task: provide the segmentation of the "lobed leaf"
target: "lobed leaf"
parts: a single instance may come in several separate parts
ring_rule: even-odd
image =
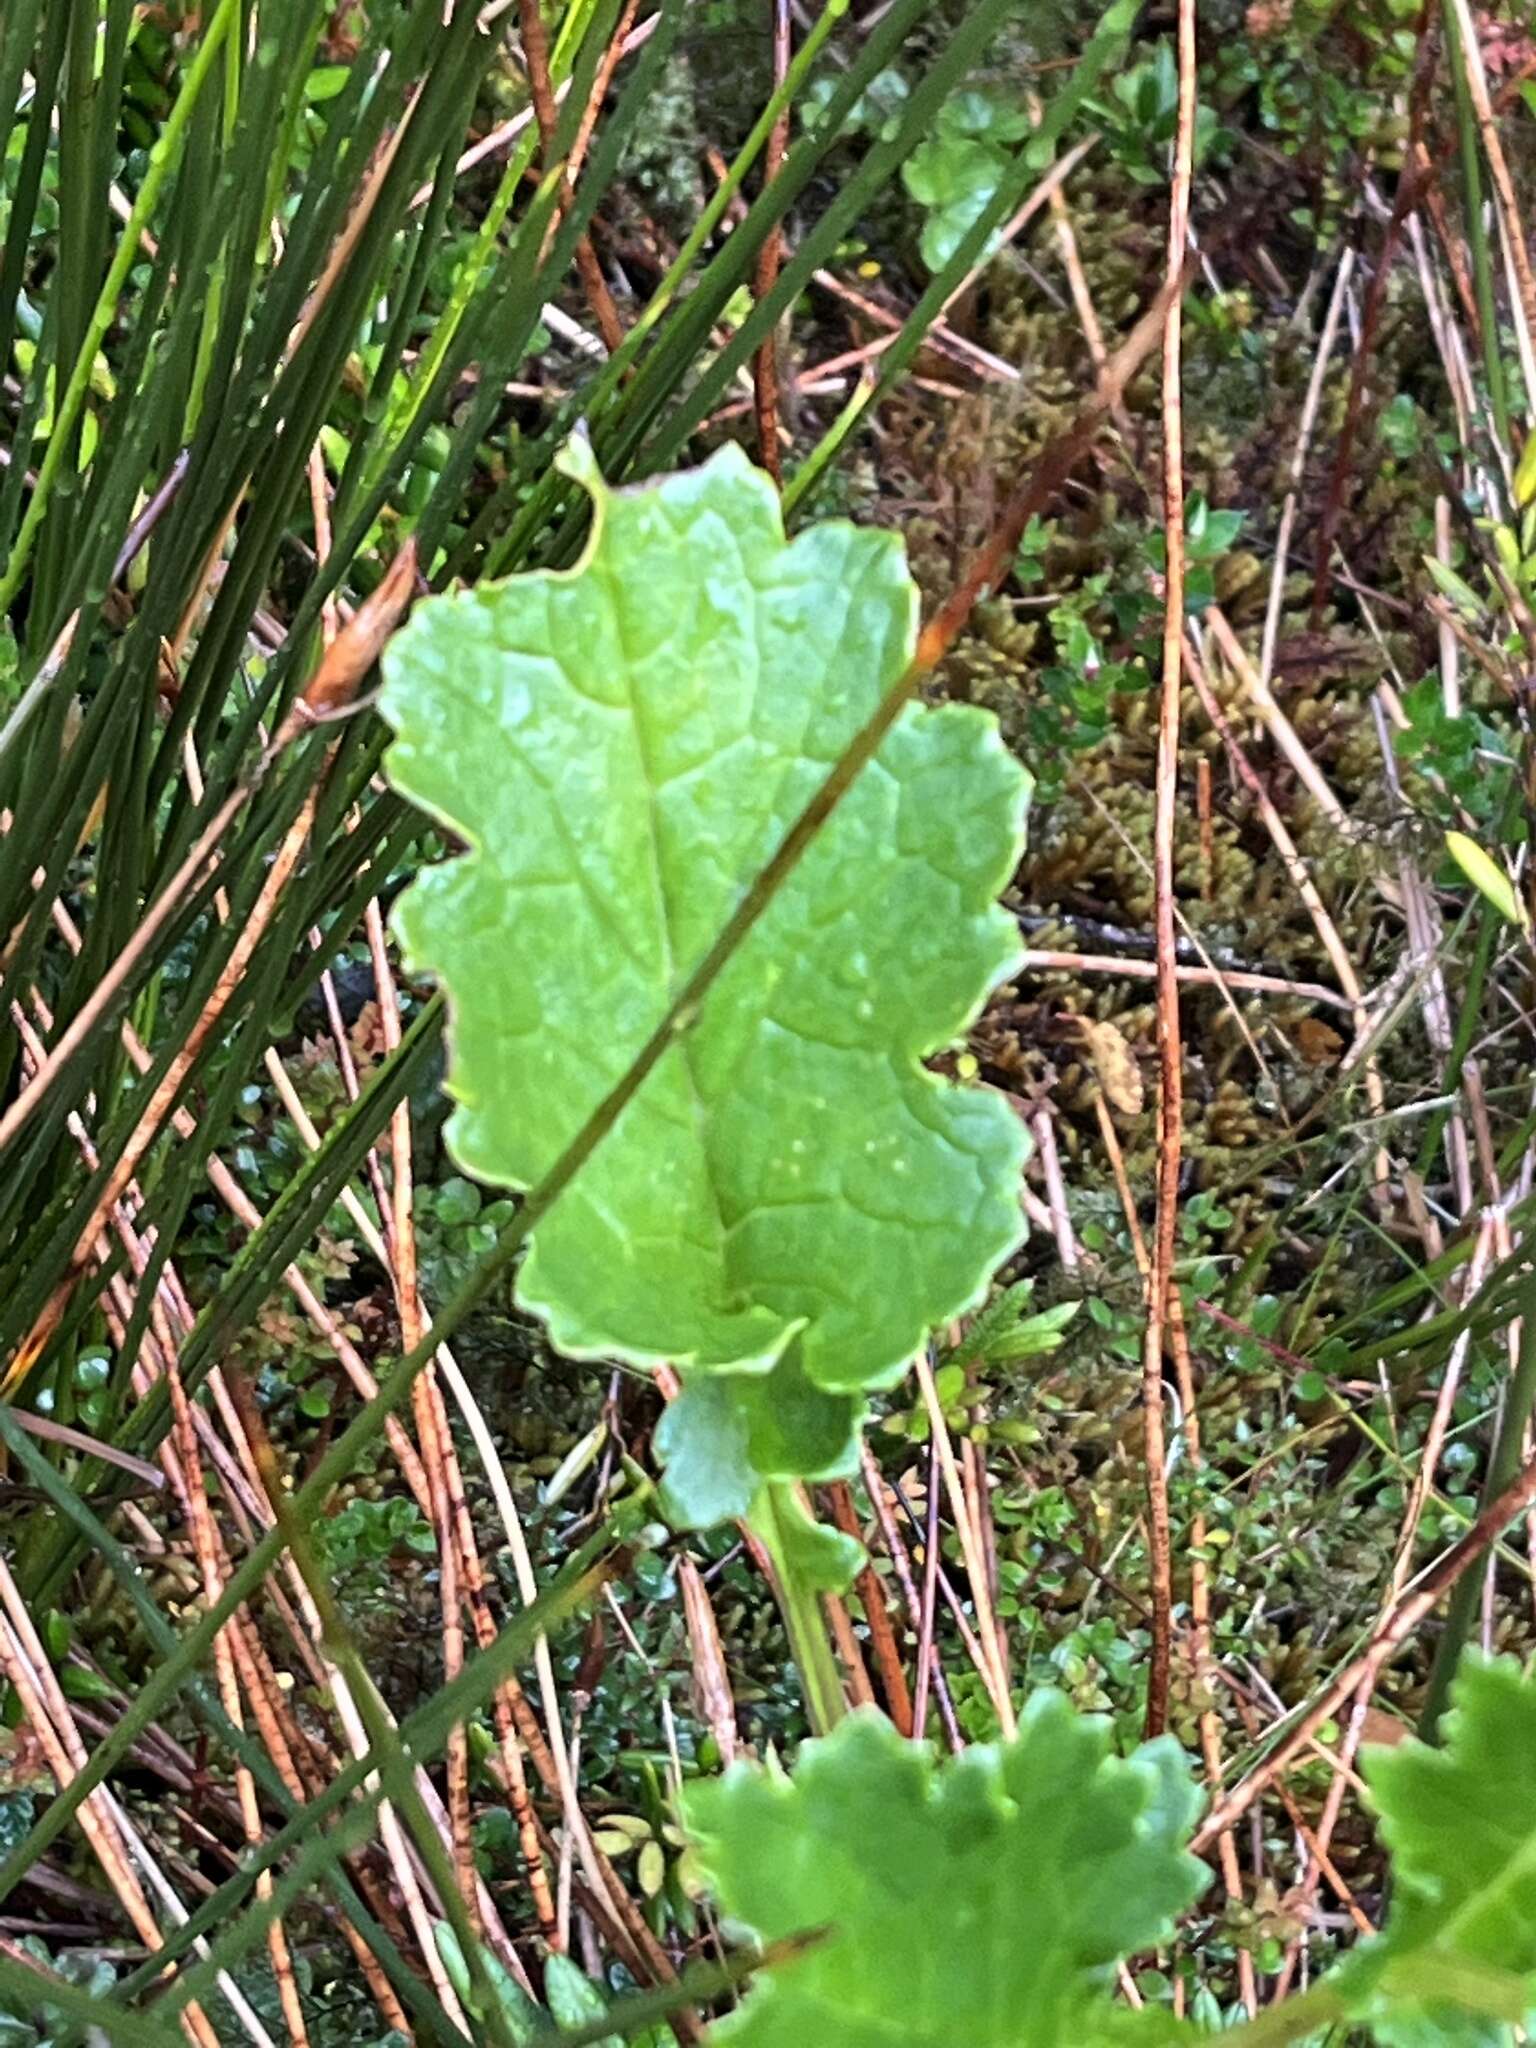
[[[1446,2046],[1513,2040],[1506,2021],[1451,2007],[1474,2002],[1477,1971],[1486,1972],[1495,2003],[1509,1976],[1536,1979],[1536,1738],[1536,1686],[1513,1660],[1467,1656],[1459,1667],[1442,1749],[1417,1741],[1366,1753],[1365,1773],[1392,1858],[1394,1904],[1381,1940],[1360,1951],[1361,1975],[1373,1985],[1372,2020],[1377,2039],[1404,2046],[1435,2040]],[[1526,2005],[1536,2010],[1536,1981],[1526,1985]]]
[[[819,1476],[848,1468],[866,1389],[893,1382],[931,1326],[971,1305],[1023,1232],[1016,1190],[1025,1141],[1005,1103],[928,1074],[921,1060],[958,1034],[1018,955],[1017,933],[995,901],[1019,854],[1028,780],[981,711],[909,708],[744,941],[689,1034],[664,1059],[568,1192],[535,1231],[517,1290],[569,1354],[677,1364],[685,1386],[660,1438],[675,1512],[700,1524],[745,1511],[763,1477]],[[564,459],[594,497],[593,534],[581,565],[424,603],[386,653],[383,708],[398,734],[387,761],[394,784],[467,842],[469,853],[424,875],[403,896],[395,924],[412,965],[445,981],[452,1007],[450,1148],[466,1173],[515,1188],[535,1182],[614,1085],[837,759],[911,661],[917,597],[897,538],[832,521],[786,540],[774,487],[732,446],[700,468],[633,491],[608,491],[580,443]]]
[[[1108,1723],[1076,1714],[1062,1694],[1040,1690],[1029,1700],[1014,1743],[972,1749],[940,1766],[873,1712],[852,1715],[827,1739],[803,1744],[794,1776],[745,1764],[687,1794],[686,1813],[702,1865],[726,1914],[764,1941],[819,1927],[828,1934],[785,1969],[761,1977],[738,2010],[713,2029],[722,2048],[796,2048],[835,2041],[846,2048],[1051,2048],[1109,2038],[1113,2030],[1104,1974],[1118,1959],[1161,1938],[1207,1882],[1208,1872],[1182,1847],[1200,1802],[1178,1748],[1169,1738],[1147,1745],[1128,1761],[1110,1756]]]

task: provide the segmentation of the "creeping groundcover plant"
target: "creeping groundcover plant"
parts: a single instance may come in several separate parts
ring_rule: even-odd
[[[830,1733],[803,1746],[793,1772],[745,1764],[688,1796],[696,1852],[731,1929],[791,1951],[715,2030],[743,2048],[1047,2048],[1198,2031],[1116,2001],[1116,1966],[1166,1939],[1209,1877],[1187,1846],[1200,1801],[1184,1758],[1167,1739],[1116,1758],[1107,1728],[1045,1691],[1027,1701],[1016,1740],[941,1763],[870,1712],[844,1718],[815,1603],[855,1568],[857,1546],[809,1520],[800,1484],[853,1469],[868,1394],[894,1384],[935,1325],[974,1307],[1020,1237],[1021,1126],[1002,1098],[926,1071],[1017,959],[1017,933],[996,900],[1021,850],[1028,782],[982,711],[911,704],[884,727],[915,659],[917,596],[897,538],[834,521],[785,537],[776,490],[736,449],[638,490],[609,491],[582,441],[562,461],[593,498],[592,535],[580,565],[426,601],[387,651],[383,707],[396,732],[388,773],[463,846],[407,889],[395,923],[411,964],[443,982],[452,1012],[450,1148],[466,1173],[514,1190],[538,1184],[613,1097],[613,1122],[530,1234],[517,1292],[568,1354],[671,1369],[680,1385],[657,1434],[666,1511],[684,1527],[748,1517],[772,1555],[813,1721]],[[1367,1768],[1395,1871],[1386,1930],[1316,1986],[1232,2032],[1252,2044],[1368,2033],[1388,2044],[1515,2042],[1536,2002],[1536,1692],[1509,1663],[1465,1668],[1444,1751],[1409,1743]],[[715,978],[626,1100],[614,1096],[726,933]],[[625,2038],[623,2000],[572,2038]],[[533,2038],[538,2014],[504,2015],[514,2038]],[[860,736],[884,733],[860,769]]]

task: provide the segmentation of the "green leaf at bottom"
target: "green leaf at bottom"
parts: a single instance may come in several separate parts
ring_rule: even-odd
[[[1078,2047],[1103,2035],[1103,1973],[1113,1962],[1162,1937],[1208,1880],[1208,1872],[1182,1847],[1199,1802],[1176,1744],[1155,1742],[1127,1762],[1110,1757],[1108,1724],[1076,1715],[1062,1695],[1042,1691],[1030,1699],[1014,1744],[972,1749],[941,1768],[876,1714],[851,1715],[829,1738],[803,1745],[794,1777],[744,1765],[688,1794],[686,1817],[725,1914],[765,1940],[823,1927],[827,1937],[785,1968],[761,1978],[738,2011],[713,2029],[723,2048],[1056,2048]]]
[[[1458,1671],[1442,1749],[1416,1741],[1366,1753],[1365,1773],[1393,1861],[1394,1904],[1381,1938],[1361,1948],[1345,1978],[1371,1988],[1364,1999],[1376,2038],[1397,2048],[1417,2048],[1432,2041],[1444,2048],[1513,2041],[1512,2027],[1489,2012],[1467,2011],[1483,1989],[1496,2010],[1500,1988],[1524,1975],[1529,2006],[1536,2007],[1536,1686],[1512,1659],[1489,1660],[1469,1653]]]

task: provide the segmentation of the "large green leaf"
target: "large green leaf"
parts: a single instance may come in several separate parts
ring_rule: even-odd
[[[518,1288],[567,1353],[677,1363],[686,1387],[664,1434],[677,1508],[699,1522],[744,1510],[762,1476],[818,1476],[849,1465],[865,1389],[892,1382],[932,1325],[972,1304],[1022,1231],[1016,1188],[1024,1139],[1004,1102],[926,1073],[921,1059],[957,1035],[1017,955],[1016,931],[995,900],[1020,851],[1027,781],[984,713],[950,706],[906,712],[721,975],[691,1033],[662,1063],[533,1239]],[[450,1145],[466,1172],[516,1188],[538,1179],[621,1075],[834,763],[912,658],[917,597],[896,537],[832,522],[785,540],[775,490],[736,448],[641,490],[609,492],[581,443],[565,459],[594,496],[594,536],[574,573],[529,575],[422,605],[388,651],[383,707],[398,732],[388,763],[395,784],[467,842],[470,853],[421,877],[401,901],[396,924],[412,964],[446,982],[452,1013]]]
[[[854,1714],[828,1738],[803,1745],[793,1778],[746,1764],[688,1794],[687,1817],[702,1863],[726,1914],[764,1940],[824,1927],[827,1937],[780,1972],[767,1974],[713,2036],[724,2048],[796,2048],[836,2042],[839,2048],[1073,2048],[1108,2031],[1103,1974],[1116,1960],[1162,1937],[1207,1881],[1208,1872],[1182,1847],[1200,1801],[1173,1741],[1150,1743],[1129,1761],[1110,1757],[1108,1723],[1075,1714],[1063,1695],[1043,1690],[1031,1698],[1013,1744],[973,1749],[940,1767],[875,1714]]]
[[[1451,1999],[1467,2006],[1485,1986],[1494,2005],[1511,1978],[1530,1977],[1526,1996],[1536,2005],[1536,1686],[1512,1661],[1467,1656],[1458,1671],[1442,1749],[1415,1741],[1366,1754],[1365,1773],[1392,1859],[1394,1902],[1383,1937],[1360,1953],[1361,1977],[1375,1986],[1373,2022],[1378,2040],[1408,2047],[1433,2040],[1444,2048],[1514,2039],[1513,2031],[1495,2018],[1452,2010]]]

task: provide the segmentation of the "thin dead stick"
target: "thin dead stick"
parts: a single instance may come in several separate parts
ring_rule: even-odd
[[[1171,292],[1163,321],[1162,411],[1165,554],[1164,622],[1153,836],[1159,1074],[1157,1203],[1143,1355],[1142,1392],[1151,1595],[1151,1639],[1145,1725],[1149,1738],[1166,1728],[1171,1671],[1172,1571],[1163,1388],[1164,1349],[1170,1336],[1182,1138],[1182,1043],[1177,966],[1174,876],[1185,562],[1181,343],[1182,292]],[[1194,0],[1180,0],[1178,34],[1179,102],[1169,207],[1166,276],[1170,285],[1185,273],[1196,105],[1196,46]]]
[[[1212,1650],[1210,1585],[1204,1555],[1208,1525],[1202,1508],[1191,1517],[1189,1536],[1190,1605],[1190,1657],[1194,1668],[1208,1688],[1215,1661]],[[1193,1474],[1203,1471],[1203,1452],[1195,1384],[1180,1295],[1174,1287],[1168,1299],[1175,1340],[1170,1348],[1174,1359],[1182,1409],[1186,1462]],[[1213,1705],[1207,1704],[1199,1715],[1198,1734],[1206,1778],[1213,1795],[1218,1792],[1224,1776],[1221,1724]],[[1230,1900],[1241,1906],[1244,1895],[1234,1836],[1228,1829],[1217,1839],[1216,1852],[1224,1889]],[[1238,1962],[1239,1996],[1251,2018],[1259,2008],[1252,1955],[1242,1950]]]
[[[999,1581],[996,1533],[987,1468],[980,1446],[968,1435],[960,1444],[960,1464],[965,1496],[972,1526],[975,1531],[980,1558],[994,1612],[994,1648],[1000,1676],[1011,1697],[1012,1681],[1008,1639],[996,1609]]]
[[[432,1499],[432,1520],[438,1546],[445,1682],[452,1683],[464,1666],[464,1642],[459,1582],[458,1537],[444,1472],[447,1417],[431,1366],[413,1383],[412,1400],[418,1438]],[[392,1206],[390,1212],[391,1271],[405,1350],[414,1349],[422,1337],[424,1322],[418,1282],[413,1210],[414,1174],[410,1103],[403,1098],[391,1115]],[[473,1923],[476,1917],[475,1861],[469,1794],[468,1734],[462,1720],[451,1724],[445,1743],[449,1807],[456,1877],[465,1908]],[[364,912],[385,1052],[397,1051],[402,1040],[400,1011],[379,902],[374,897]]]
[[[222,1592],[216,1542],[205,1487],[195,1483],[199,1464],[190,1408],[175,1362],[167,1359],[165,1375],[172,1403],[173,1427],[184,1466],[188,1473],[187,1500],[191,1510],[193,1540],[206,1599],[211,1606]],[[306,2048],[308,2035],[283,1921],[275,1916],[267,1930],[267,1943],[284,2019],[295,2048]],[[222,1708],[237,1731],[245,1728],[233,1643],[237,1630],[234,1624],[220,1632],[214,1643],[215,1674]],[[243,1833],[248,1847],[258,1850],[264,1835],[254,1780],[247,1764],[235,1762],[235,1783]],[[273,1890],[271,1871],[262,1871],[257,1879],[257,1899],[270,1900]]]
[[[538,0],[518,0],[518,15],[524,55],[546,170],[552,168],[558,121],[558,104],[551,81],[547,32]],[[589,234],[584,229],[577,241],[575,253],[578,273],[604,343],[610,354],[622,345],[623,331]],[[545,242],[546,251],[557,228],[559,215],[566,211],[574,194],[574,176],[568,163],[562,179],[563,196],[558,210],[550,219]]]
[[[862,1468],[866,1489],[900,1589],[914,1639],[920,1639],[923,1625],[923,1601],[913,1576],[910,1556],[888,1501],[885,1481],[867,1445],[861,1451]],[[958,1751],[963,1745],[943,1671],[934,1665],[930,1675],[952,1749]],[[920,1735],[921,1729],[914,1707],[911,1713],[911,1732]]]
[[[1214,987],[1282,996],[1353,1012],[1356,1002],[1325,985],[1259,973],[1181,965],[1175,967],[1176,978],[1187,986]],[[1159,970],[1156,961],[1103,955],[1092,955],[1028,948],[1021,959],[1024,970],[1103,974],[1150,980],[1155,979]]]
[[[1191,1651],[1196,1670],[1207,1679],[1215,1667],[1211,1649],[1209,1587],[1203,1559],[1206,1528],[1203,1512],[1196,1514],[1191,1525]],[[1151,1269],[1113,1120],[1101,1093],[1095,1095],[1095,1106],[1130,1237],[1134,1257],[1145,1286],[1150,1283]],[[1175,1288],[1170,1295],[1170,1311],[1180,1322],[1180,1339],[1173,1348],[1184,1418],[1185,1451],[1192,1470],[1199,1471],[1204,1464],[1196,1398],[1180,1295]],[[1207,1780],[1214,1791],[1220,1785],[1223,1773],[1220,1723],[1209,1705],[1200,1714],[1199,1733]],[[1243,1893],[1234,1840],[1230,1831],[1221,1836],[1217,1848],[1224,1888],[1230,1900],[1242,1901]],[[1239,1957],[1239,1991],[1250,2015],[1258,2008],[1252,1957]]]
[[[1359,1905],[1355,1895],[1330,1858],[1328,1851],[1308,1824],[1287,1788],[1278,1787],[1289,1818],[1314,1861],[1314,1869],[1327,1879],[1361,1935],[1370,1936],[1376,1932],[1375,1926]],[[1228,1674],[1213,1665],[1213,1671],[1230,1693],[1251,1739],[1259,1733],[1259,1725],[1254,1705]],[[1342,1785],[1345,1781],[1343,1773],[1335,1780]]]
[[[1507,257],[1513,269],[1517,290],[1512,296],[1524,333],[1523,356],[1529,361],[1532,351],[1532,335],[1536,333],[1536,285],[1515,188],[1500,135],[1499,124],[1490,96],[1477,25],[1465,0],[1447,0],[1455,14],[1463,68],[1500,209]]]
[[[753,357],[754,400],[760,461],[777,486],[782,487],[782,458],[777,334],[770,330]],[[759,251],[753,278],[753,299],[759,303],[771,293],[779,273],[783,244],[782,222],[773,224]],[[791,52],[791,24],[788,0],[768,0],[772,23],[773,84],[778,90],[787,74]],[[764,191],[770,188],[783,163],[789,142],[790,114],[786,104],[774,124],[767,143],[764,162]]]
[[[1443,703],[1449,719],[1461,716],[1462,702],[1460,679],[1459,641],[1452,626],[1443,617],[1438,624],[1438,640]],[[1454,555],[1450,508],[1448,500],[1440,493],[1435,503],[1435,551],[1437,559],[1448,568],[1452,566]]]
[[[75,1777],[86,1761],[86,1750],[7,1566],[0,1558],[0,1596],[7,1618],[0,1626],[0,1662],[43,1749],[56,1783],[62,1788]],[[146,1852],[134,1842],[129,1824],[117,1802],[103,1785],[90,1794],[79,1810],[80,1826],[140,1938],[152,1953],[164,1945],[159,1925],[129,1860],[130,1855],[148,1875]],[[225,1972],[218,1981],[258,2048],[272,2048],[269,2036]],[[218,2038],[201,2009],[193,2004],[181,2016],[184,2029],[200,2048],[219,2048]]]
[[[319,795],[318,785],[310,790],[271,864],[247,924],[242,929],[204,1007],[145,1106],[112,1165],[106,1181],[76,1241],[66,1271],[8,1365],[0,1385],[0,1398],[8,1398],[28,1373],[56,1329],[90,1256],[102,1223],[121,1198],[161,1130],[194,1063],[238,989],[247,966],[308,843]]]
[[[1410,852],[1404,852],[1398,863],[1398,879],[1409,943],[1409,956],[1421,977],[1423,1029],[1442,1071],[1446,1071],[1453,1042],[1453,1030],[1444,976],[1439,959],[1440,931],[1438,909]],[[1460,1213],[1469,1216],[1473,1203],[1470,1149],[1461,1100],[1468,1074],[1464,1063],[1461,1078],[1463,1085],[1446,1123],[1445,1144]],[[1385,685],[1379,685],[1373,697],[1384,777],[1393,799],[1401,800],[1401,788],[1385,704]],[[1438,1255],[1438,1245],[1431,1247],[1426,1236],[1426,1248],[1432,1258]],[[1441,640],[1442,682],[1444,687],[1445,645]],[[1489,1200],[1497,1201],[1496,1191],[1490,1187]]]
[[[1101,1135],[1110,1164],[1128,1233],[1134,1261],[1144,1284],[1149,1280],[1151,1267],[1116,1128],[1101,1089],[1095,1089],[1094,1102]]]
[[[42,1064],[0,1119],[0,1153],[14,1140],[80,1046],[115,1001],[182,900],[215,861],[231,823],[263,782],[269,768],[287,746],[313,729],[316,719],[333,717],[349,701],[409,603],[415,568],[414,545],[408,543],[394,559],[383,582],[338,636],[309,683],[250,772],[231,790],[91,993],[64,1029]]]
[[[291,362],[348,266],[373,213],[377,200],[420,102],[423,86],[420,82],[413,87],[396,123],[378,144],[356,201],[327,256],[320,278],[306,300],[284,347],[283,364]]]
[[[1517,1517],[1536,1501],[1536,1461],[1533,1457],[1460,1538],[1399,1595],[1380,1620],[1366,1649],[1342,1668],[1303,1715],[1298,1717],[1267,1758],[1212,1809],[1190,1844],[1196,1854],[1209,1847],[1222,1830],[1234,1826],[1358,1688],[1373,1689],[1381,1669],[1433,1610],[1443,1596]]]
[[[1451,1348],[1425,1438],[1394,1558],[1390,1582],[1392,1595],[1399,1595],[1408,1578],[1414,1544],[1442,1450],[1460,1380],[1473,1337],[1470,1327],[1460,1332]],[[1494,1241],[1494,1218],[1490,1213],[1481,1220],[1461,1295],[1462,1302],[1472,1299],[1480,1285],[1492,1256]]]
[[[1464,338],[1451,316],[1430,254],[1428,242],[1417,216],[1409,219],[1409,239],[1429,324],[1445,373],[1456,421],[1458,446],[1465,450],[1473,446],[1473,420],[1486,421],[1488,415],[1472,378]],[[1428,210],[1465,309],[1472,300],[1472,284],[1464,274],[1464,253],[1457,238],[1451,234],[1439,194],[1430,191]],[[1470,303],[1469,332],[1478,333],[1477,305]]]
[[[1066,1185],[1061,1170],[1051,1113],[1048,1107],[1042,1104],[1029,1115],[1028,1122],[1035,1139],[1058,1255],[1065,1270],[1075,1272],[1080,1262],[1068,1207]]]
[[[1244,686],[1250,702],[1273,741],[1288,760],[1306,789],[1343,837],[1352,837],[1353,829],[1343,806],[1272,693],[1260,670],[1255,668],[1219,606],[1211,606],[1204,614],[1204,624],[1211,630],[1230,669]]]
[[[1180,300],[1187,281],[1184,269],[1167,281],[1100,374],[1094,394],[1070,426],[1047,446],[1022,485],[1012,495],[988,540],[979,548],[957,586],[924,626],[909,673],[860,735],[849,756],[844,774],[856,774],[920,682],[939,664],[977,605],[1010,572],[1019,541],[1030,521],[1049,505],[1095,442],[1130,381],[1159,342],[1170,306]],[[820,803],[812,803],[783,852],[786,858],[802,832],[813,833],[822,818]],[[1026,206],[1044,204],[1047,179],[1034,192]],[[828,788],[827,797],[836,801],[836,788]]]
[[[1249,792],[1305,906],[1345,994],[1350,998],[1357,1036],[1364,1043],[1370,1039],[1371,1023],[1356,970],[1290,833],[1236,737],[1210,686],[1193,642],[1186,635],[1185,650],[1188,673],[1207,716],[1224,745],[1233,767]],[[1383,1116],[1387,1103],[1373,1058],[1366,1065],[1367,1093],[1373,1115]],[[1385,1180],[1388,1169],[1384,1153],[1377,1159],[1377,1179]]]
[[[840,366],[862,363],[889,345],[902,326],[902,318],[826,269],[814,270],[811,281],[852,306],[887,332],[873,343],[815,366],[807,376],[827,375]],[[1021,380],[1018,368],[956,332],[941,319],[931,326],[927,338],[934,351],[990,381],[1012,383]]]
[[[842,1667],[844,1687],[849,1704],[855,1708],[877,1706],[876,1697],[857,1637],[854,1632],[846,1603],[837,1596],[822,1594],[822,1606],[827,1619],[838,1661]]]
[[[910,1736],[913,1731],[912,1702],[885,1599],[884,1586],[872,1563],[867,1560],[856,1581],[890,1717],[900,1734]],[[839,1481],[827,1488],[835,1522],[844,1533],[863,1543],[863,1534],[848,1482]]]
[[[530,106],[493,129],[462,153],[455,164],[455,178],[461,178],[480,163],[509,147],[531,124],[535,117]],[[619,36],[619,52],[621,57],[641,47],[657,30],[663,18],[658,12]],[[433,184],[427,181],[413,194],[407,210],[414,213],[427,205],[431,199]],[[570,89],[569,80],[555,88],[555,102],[557,107],[563,103]]]
[[[639,31],[634,31],[634,19],[638,9],[638,0],[625,0],[624,7],[609,43],[596,69],[587,101],[582,113],[567,161],[566,181],[569,190],[573,188],[587,154],[600,112],[622,58],[646,40],[657,24],[659,17],[652,16]]]
[[[926,1350],[916,1354],[915,1369],[928,1414],[933,1441],[967,1572],[976,1616],[976,1632],[980,1653],[980,1670],[1005,1740],[1014,1738],[1017,1727],[993,1604],[986,1562],[956,1460],[947,1423]]]
[[[1063,187],[1064,179],[1051,188],[1049,199],[1059,249],[1078,321],[1094,368],[1100,370],[1107,358],[1107,349],[1078,249],[1072,218]],[[1044,111],[1038,97],[1031,93],[1028,102],[1031,119],[1038,125]]]
[[[937,1446],[931,1441],[923,1536],[923,1561],[924,1575],[918,1636],[916,1694],[914,1714],[914,1733],[920,1741],[924,1735],[930,1673],[938,1671],[935,1641],[937,1610],[939,1536],[938,1500],[940,1479]],[[959,1748],[962,1740],[956,1732],[955,1747]],[[975,1662],[980,1669],[979,1654]]]
[[[1354,248],[1346,248],[1339,262],[1307,388],[1288,474],[1287,492],[1282,509],[1273,564],[1257,673],[1260,686],[1267,692],[1272,681],[1291,539],[1309,452],[1339,322],[1355,260]]]

